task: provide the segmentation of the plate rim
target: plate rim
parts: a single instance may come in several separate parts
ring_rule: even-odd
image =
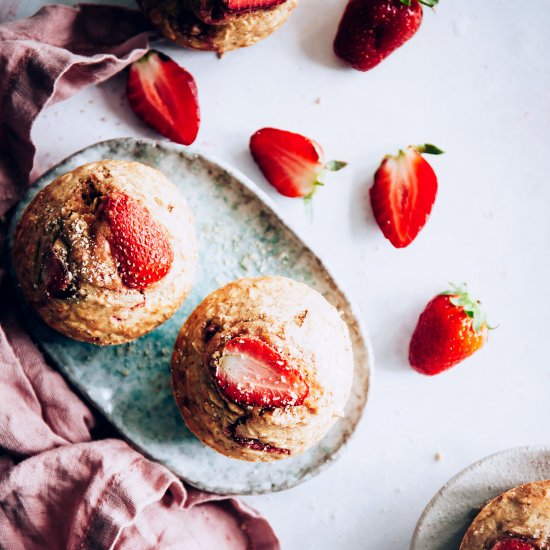
[[[525,445],[517,447],[513,447],[494,452],[479,459],[465,467],[448,480],[432,497],[423,510],[415,526],[411,540],[409,550],[420,550],[417,546],[420,532],[427,517],[433,510],[442,496],[452,487],[456,485],[463,477],[483,464],[492,460],[498,457],[515,454],[523,454],[528,455],[536,453],[550,453],[550,445],[539,444],[537,445]]]
[[[8,259],[14,284],[19,293],[19,288],[13,273],[12,253],[14,232],[18,221],[27,205],[42,188],[36,185],[46,178],[60,166],[90,149],[102,147],[109,148],[130,143],[134,146],[144,146],[172,151],[191,159],[200,158],[208,163],[218,167],[256,196],[258,200],[266,206],[277,220],[289,233],[309,250],[348,305],[351,314],[357,327],[357,332],[363,344],[366,354],[363,370],[367,376],[367,384],[363,390],[364,400],[356,421],[350,433],[333,453],[304,470],[302,474],[291,481],[286,480],[273,486],[236,493],[213,488],[196,481],[190,481],[153,456],[140,445],[131,440],[107,418],[106,419],[122,439],[149,459],[159,463],[190,485],[198,489],[221,495],[236,494],[250,496],[280,492],[297,486],[315,477],[341,457],[365,416],[374,380],[374,356],[372,343],[355,301],[351,299],[345,287],[310,243],[308,238],[300,236],[292,223],[284,219],[273,199],[250,178],[239,170],[215,155],[204,152],[201,148],[187,147],[168,141],[128,136],[123,136],[95,142],[79,149],[52,165],[29,186],[12,211],[8,233]],[[68,380],[69,384],[74,387],[94,410],[105,416],[78,381]],[[48,357],[51,364],[57,366],[57,362],[52,358],[41,342],[37,341],[40,350]],[[63,378],[67,381],[66,375],[61,371]]]

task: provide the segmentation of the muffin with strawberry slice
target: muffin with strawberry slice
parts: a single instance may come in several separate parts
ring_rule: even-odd
[[[160,33],[184,47],[214,51],[220,53],[252,45],[268,36],[283,24],[297,5],[297,0],[137,0],[140,7]]]
[[[459,550],[547,550],[550,546],[550,480],[529,483],[507,491],[489,502],[481,511],[474,520],[463,539]]]
[[[16,278],[23,295],[30,305],[47,324],[71,338],[100,345],[118,344],[130,341],[150,331],[169,318],[181,304],[191,288],[196,266],[196,250],[194,222],[191,212],[177,188],[159,171],[140,163],[112,160],[104,160],[81,166],[58,178],[40,191],[26,209],[16,227],[13,248],[13,262]]]
[[[203,442],[226,456],[249,461],[273,461],[302,453],[323,438],[338,418],[342,417],[351,388],[354,367],[352,347],[347,326],[336,309],[321,295],[306,285],[285,277],[262,277],[237,280],[213,292],[195,309],[180,331],[172,358],[172,380],[175,398],[187,426]]]

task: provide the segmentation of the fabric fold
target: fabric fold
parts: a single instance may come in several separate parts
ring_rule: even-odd
[[[0,25],[0,216],[4,215],[18,200],[28,184],[36,150],[31,139],[31,132],[35,120],[45,107],[72,96],[85,86],[104,81],[146,53],[153,33],[148,22],[140,12],[122,7],[83,4],[76,8],[60,5],[47,5],[28,19]]]

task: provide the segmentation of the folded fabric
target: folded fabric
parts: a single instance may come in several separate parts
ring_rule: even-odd
[[[28,183],[35,153],[31,132],[34,121],[45,107],[67,98],[86,86],[104,81],[144,54],[148,48],[149,39],[153,34],[148,23],[140,12],[121,7],[83,4],[76,8],[59,5],[48,5],[27,19],[0,25],[0,217],[15,203]]]
[[[238,500],[211,495],[186,486],[163,466],[146,459],[120,439],[111,438],[92,441],[97,422],[91,411],[48,364],[23,329],[16,314],[18,309],[8,277],[1,278],[4,265],[0,265],[0,549],[7,550],[167,549],[236,549],[277,550],[279,546],[276,536],[265,519]],[[77,8],[52,5],[44,8],[31,18],[0,26],[0,218],[18,201],[28,184],[35,151],[30,135],[34,120],[46,106],[70,96],[84,86],[104,80],[146,52],[151,31],[139,13],[125,8],[84,5]]]

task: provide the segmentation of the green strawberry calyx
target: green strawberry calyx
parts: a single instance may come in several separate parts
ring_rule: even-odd
[[[419,3],[431,8],[435,7],[438,3],[439,0],[419,0]],[[403,4],[409,7],[411,6],[412,0],[400,0],[402,4]]]
[[[303,199],[306,204],[310,203],[315,193],[319,187],[325,185],[324,178],[327,171],[334,172],[338,171],[346,167],[348,163],[343,161],[331,160],[324,165],[319,172],[311,190],[308,194],[303,197]]]
[[[313,211],[312,200],[314,195],[318,188],[325,185],[324,178],[327,171],[334,172],[338,171],[346,167],[348,163],[343,161],[331,160],[324,165],[320,170],[311,190],[308,194],[303,197],[307,218],[311,224],[313,221]]]
[[[450,302],[455,306],[462,307],[467,316],[473,319],[473,326],[475,333],[480,333],[484,327],[491,329],[487,324],[487,319],[479,301],[472,299],[468,292],[466,282],[461,285],[457,285],[451,284],[452,289],[441,293],[444,296],[450,296]]]

